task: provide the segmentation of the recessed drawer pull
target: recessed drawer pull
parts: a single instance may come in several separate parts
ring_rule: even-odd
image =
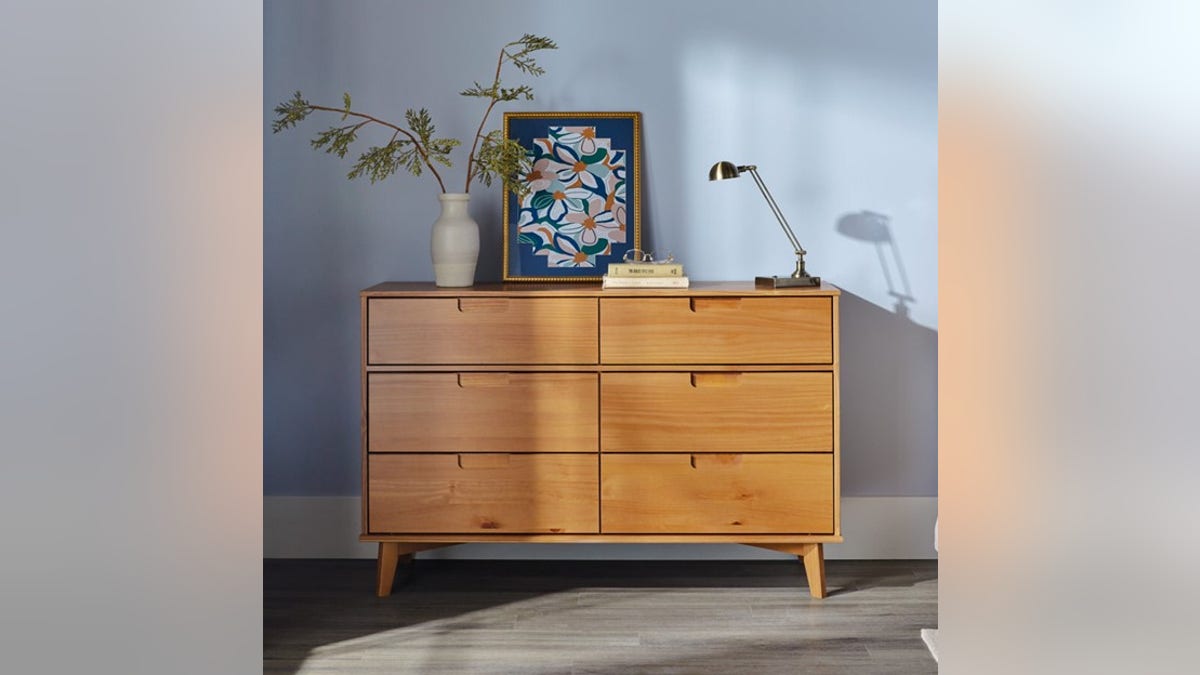
[[[504,372],[474,372],[470,373],[458,373],[458,385],[461,388],[474,387],[499,387],[508,386],[511,380],[510,373]]]
[[[693,454],[690,457],[690,464],[693,469],[699,469],[701,464],[731,466],[738,466],[742,464],[743,454],[720,453],[710,454],[706,453],[701,455]]]
[[[508,467],[510,462],[510,454],[458,454],[458,465],[460,469],[478,469],[501,468]]]
[[[740,309],[741,305],[741,298],[736,297],[732,298],[711,298],[695,297],[690,299],[690,308],[692,312],[699,312],[705,310],[719,309],[732,310]]]
[[[458,298],[458,310],[461,312],[486,312],[497,313],[506,312],[509,308],[509,300],[506,298]]]
[[[741,373],[733,372],[704,372],[700,373],[691,373],[691,386],[696,388],[703,387],[730,387],[739,386],[741,382]]]

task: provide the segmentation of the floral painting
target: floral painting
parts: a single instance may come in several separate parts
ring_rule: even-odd
[[[620,261],[626,251],[640,246],[638,113],[508,113],[505,117],[506,136],[521,143],[527,150],[532,168],[524,178],[530,191],[523,197],[509,196],[505,208],[505,280],[599,280],[611,261]]]

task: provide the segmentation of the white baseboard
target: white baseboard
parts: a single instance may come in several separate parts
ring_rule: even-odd
[[[360,497],[306,497],[266,496],[264,500],[263,527],[264,556],[268,558],[374,558],[377,545],[357,542],[360,525]],[[935,559],[934,528],[937,512],[937,497],[847,497],[842,500],[843,543],[826,545],[826,559]],[[784,554],[748,546],[715,544],[636,545],[632,544],[467,544],[417,554],[420,558],[443,559],[562,559],[671,560],[776,559],[790,557]]]

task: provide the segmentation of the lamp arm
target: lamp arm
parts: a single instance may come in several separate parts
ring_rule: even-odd
[[[798,255],[802,256],[807,253],[800,244],[786,220],[777,204],[758,173],[754,165],[744,167],[744,170],[749,172],[764,196],[768,204],[793,246]]]

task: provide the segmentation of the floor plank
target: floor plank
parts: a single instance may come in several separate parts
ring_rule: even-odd
[[[374,596],[374,562],[363,560],[265,560],[264,565],[264,673],[756,673],[937,673],[936,665],[921,640],[919,630],[937,625],[937,561],[827,561],[828,599],[811,598],[802,566],[786,561],[417,561],[408,575],[398,577],[392,597]]]

